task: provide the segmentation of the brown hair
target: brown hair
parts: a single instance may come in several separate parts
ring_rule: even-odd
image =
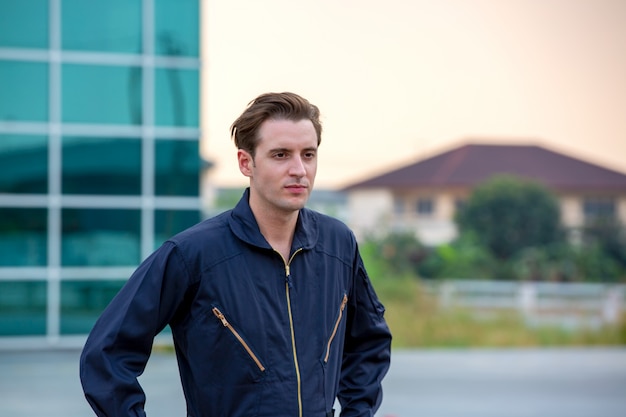
[[[238,148],[247,151],[253,157],[259,140],[258,133],[260,127],[263,122],[269,119],[298,121],[306,119],[311,121],[317,134],[317,140],[318,146],[321,142],[321,138],[322,128],[320,120],[320,113],[318,107],[312,104],[304,98],[296,94],[288,92],[281,93],[266,93],[259,96],[248,104],[244,112],[235,120],[231,126],[231,136]]]

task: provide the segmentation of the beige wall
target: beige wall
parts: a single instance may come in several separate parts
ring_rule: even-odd
[[[381,233],[386,231],[390,226],[391,218],[393,211],[393,197],[390,191],[383,189],[352,190],[348,195],[348,224],[353,230],[358,240],[362,238],[368,233]]]
[[[567,227],[581,227],[584,223],[584,215],[582,205],[582,200],[580,196],[568,195],[560,196],[561,220],[563,225]]]
[[[404,212],[400,215],[394,214],[394,196],[391,191],[382,188],[378,189],[358,190],[349,193],[349,224],[359,239],[370,233],[383,234],[395,230],[413,230],[418,238],[424,243],[430,245],[435,245],[448,242],[457,237],[458,233],[454,222],[455,204],[458,199],[466,197],[468,191],[459,189],[454,191],[428,189],[407,191],[402,197],[404,201]],[[558,195],[562,224],[568,228],[577,229],[584,225],[583,196],[575,194]],[[417,200],[421,197],[431,198],[434,203],[434,211],[429,216],[418,215],[415,210]],[[622,224],[626,225],[626,196],[617,199],[617,217]]]
[[[626,196],[619,198],[617,202],[617,216],[620,221],[621,224],[626,226]]]

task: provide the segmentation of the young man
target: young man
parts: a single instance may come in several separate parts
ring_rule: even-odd
[[[149,358],[154,337],[168,324],[171,328],[189,417],[332,417],[335,398],[339,398],[342,416],[373,416],[382,400],[381,382],[389,367],[391,335],[383,317],[384,309],[370,284],[352,232],[337,220],[304,208],[314,183],[322,128],[317,107],[295,93],[269,93],[257,97],[231,126],[240,170],[249,180],[249,187],[235,208],[195,226],[170,239],[142,263],[96,323],[81,354],[81,378],[86,397],[98,416],[144,416],[145,397],[137,379]]]

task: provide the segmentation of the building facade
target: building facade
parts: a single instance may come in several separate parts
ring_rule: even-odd
[[[97,317],[141,261],[171,235],[200,220],[199,178],[202,164],[199,152],[200,0],[109,0],[101,2],[77,0],[3,0],[0,4],[0,347],[81,345]]]
[[[459,235],[454,218],[456,213],[469,197],[476,186],[496,175],[508,174],[535,181],[544,185],[555,195],[560,204],[562,224],[568,232],[573,242],[580,239],[582,230],[599,218],[609,219],[626,228],[626,174],[619,172],[536,145],[509,145],[475,144],[470,143],[351,185],[344,190],[348,195],[349,224],[358,236],[387,234],[391,231],[414,232],[423,244],[434,246],[450,242]]]

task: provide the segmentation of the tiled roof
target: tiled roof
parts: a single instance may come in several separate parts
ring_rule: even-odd
[[[538,181],[553,189],[562,190],[597,190],[626,192],[626,174],[546,149],[540,146],[525,145],[468,144],[451,150],[366,180],[347,186],[345,190],[376,187],[395,188],[407,188],[429,186],[454,186],[471,187],[497,174],[510,174]]]

